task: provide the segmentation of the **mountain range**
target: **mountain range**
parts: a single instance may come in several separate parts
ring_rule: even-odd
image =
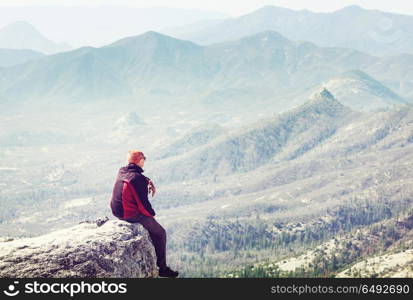
[[[238,39],[267,30],[274,30],[294,41],[308,41],[323,47],[340,47],[351,48],[376,55],[397,55],[405,53],[413,54],[413,16],[392,13],[376,10],[365,9],[359,6],[348,6],[330,13],[319,13],[306,10],[294,10],[282,7],[267,5],[248,14],[234,18],[226,19],[216,23],[199,27],[197,23],[193,26],[186,26],[175,30],[165,30],[161,32],[183,39],[190,40],[201,45],[205,45]]]
[[[117,3],[112,5],[108,3],[90,4],[79,3],[79,5],[61,5],[53,3],[40,5],[31,2],[26,5],[8,5],[1,2],[0,7],[0,27],[22,20],[34,26],[45,36],[50,40],[66,42],[74,48],[85,46],[99,47],[124,37],[140,34],[149,30],[157,31],[164,27],[172,27],[181,26],[202,20],[228,18],[227,14],[211,9],[201,9],[181,8],[169,6],[152,6],[138,7],[131,3]]]
[[[334,78],[347,71],[358,70],[366,73],[375,84],[369,86],[368,97],[358,100],[367,102],[361,105],[364,109],[369,109],[369,100],[372,107],[377,107],[377,100],[370,100],[369,92],[376,96],[386,90],[385,99],[379,104],[399,103],[412,97],[413,76],[409,70],[413,56],[406,55],[392,58],[379,58],[354,50],[343,48],[323,48],[308,42],[292,42],[275,31],[266,31],[230,42],[220,43],[208,46],[200,46],[189,41],[177,39],[151,31],[141,35],[125,38],[100,48],[84,47],[71,51],[46,56],[39,59],[0,70],[0,98],[9,103],[17,103],[45,102],[49,105],[53,103],[94,102],[98,103],[105,99],[127,99],[136,104],[137,98],[154,97],[161,99],[164,105],[171,104],[172,97],[188,98],[186,103],[197,104],[204,108],[251,109],[253,103],[256,107],[263,103],[276,109],[287,109],[296,104],[294,99],[301,99],[324,81]],[[365,85],[365,79],[360,78],[351,82],[358,86]],[[249,100],[254,97],[254,103]],[[378,91],[371,90],[378,87]],[[350,106],[355,103],[349,101]]]

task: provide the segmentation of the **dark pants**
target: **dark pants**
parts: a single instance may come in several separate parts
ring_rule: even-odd
[[[166,268],[166,231],[154,218],[146,216],[142,214],[139,214],[131,218],[126,219],[127,222],[134,223],[139,223],[143,225],[143,227],[147,229],[152,240],[155,250],[157,257],[157,266],[161,269]]]

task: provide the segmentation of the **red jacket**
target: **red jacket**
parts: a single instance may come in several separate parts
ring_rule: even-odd
[[[150,179],[142,174],[143,170],[140,166],[131,163],[126,166],[121,168],[120,167],[113,190],[110,204],[113,215],[121,219],[127,219],[140,213],[150,217],[154,217],[155,213],[148,199],[148,185]]]

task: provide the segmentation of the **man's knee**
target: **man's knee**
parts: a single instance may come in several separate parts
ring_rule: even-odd
[[[150,220],[150,221],[147,228],[150,233],[155,235],[159,237],[161,237],[166,236],[166,232],[164,228],[158,223],[154,220]]]

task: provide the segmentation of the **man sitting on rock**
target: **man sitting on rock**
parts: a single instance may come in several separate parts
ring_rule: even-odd
[[[164,277],[177,277],[179,273],[170,269],[166,264],[166,230],[154,219],[155,213],[148,199],[148,193],[152,191],[152,198],[155,194],[156,190],[152,181],[147,177],[142,174],[144,172],[143,168],[146,158],[142,152],[137,150],[129,150],[127,157],[128,165],[120,168],[116,180],[113,190],[112,197],[110,205],[114,216],[131,223],[140,223],[148,230],[154,246],[157,257],[157,265],[159,268],[159,276]]]

